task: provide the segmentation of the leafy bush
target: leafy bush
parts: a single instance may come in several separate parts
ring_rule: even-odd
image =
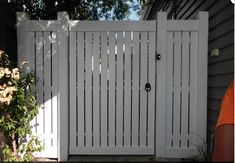
[[[37,152],[42,150],[42,147],[38,138],[32,135],[32,127],[30,123],[37,114],[39,109],[39,108],[36,104],[35,94],[32,89],[36,82],[36,76],[32,73],[24,73],[20,70],[22,70],[23,64],[19,68],[15,67],[14,63],[8,59],[8,55],[4,52],[0,50],[0,131],[5,135],[6,143],[3,149],[4,160],[9,161],[31,161],[33,158],[33,152]]]

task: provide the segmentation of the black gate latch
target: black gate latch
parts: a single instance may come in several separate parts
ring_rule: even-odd
[[[150,83],[146,83],[145,85],[145,89],[148,93],[151,89],[151,84]]]
[[[156,54],[156,59],[159,60],[161,59],[161,55],[160,54]]]

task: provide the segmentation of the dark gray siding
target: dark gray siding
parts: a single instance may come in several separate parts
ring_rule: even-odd
[[[10,57],[10,58],[16,61],[17,56],[16,58],[17,41],[15,23],[16,25],[16,15],[15,11],[11,9],[8,5],[2,2],[0,2],[0,40],[0,50],[5,50]]]
[[[208,107],[207,130],[208,128],[207,136],[208,144],[210,147],[210,141],[211,135],[214,131],[215,126],[219,113],[221,101],[227,87],[234,77],[234,17],[233,4],[228,0],[182,0],[177,2],[179,2],[177,6],[174,11],[172,0],[157,0],[153,5],[152,10],[150,11],[148,19],[155,19],[157,11],[168,11],[168,19],[176,18],[177,19],[192,19],[197,16],[199,11],[209,11],[209,30],[208,53]],[[212,49],[219,48],[220,52],[220,55],[216,57],[210,55]]]

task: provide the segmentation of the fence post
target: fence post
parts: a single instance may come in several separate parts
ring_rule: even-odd
[[[17,57],[18,67],[24,61],[29,61],[28,43],[27,22],[28,19],[29,21],[30,17],[27,13],[23,12],[17,12]],[[27,64],[26,70],[28,73],[29,69],[29,64]]]
[[[68,157],[68,127],[69,129],[68,122],[68,25],[69,17],[67,13],[65,12],[59,12],[57,13],[58,25],[58,29],[57,33],[58,39],[57,45],[58,49],[58,100],[59,98],[58,107],[58,157],[58,161],[66,161]]]
[[[198,74],[197,81],[197,131],[196,142],[197,146],[204,147],[202,148],[206,149],[206,143],[203,142],[206,141],[207,124],[206,126],[207,118],[207,68],[208,62],[207,64],[208,57],[207,53],[208,49],[208,12],[199,12],[198,18],[199,20],[199,28],[198,49],[198,55],[197,76]]]
[[[167,26],[167,13],[165,12],[158,12],[157,17],[157,22],[156,20],[157,25],[156,40],[157,53],[161,55],[161,60],[157,61],[157,68],[156,72],[157,78],[156,84],[157,82],[156,97],[156,126],[155,143],[156,141],[155,148],[155,157],[164,157],[166,152],[165,151],[165,141],[166,133],[165,135],[166,128],[165,130],[166,124],[166,74],[166,46]]]

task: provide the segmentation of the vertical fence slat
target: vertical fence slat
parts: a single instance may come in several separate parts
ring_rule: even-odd
[[[57,123],[58,103],[57,105],[58,99],[57,101],[58,93],[58,60],[57,43],[57,36],[56,32],[52,32],[52,67],[52,87],[53,88],[51,93],[52,95],[52,118],[51,116],[52,122],[51,120],[52,125],[51,132],[53,135],[53,139],[50,140],[53,142],[51,142],[54,148],[54,150],[57,156],[57,125],[58,127]]]
[[[109,35],[109,146],[114,146],[115,144],[115,34],[114,32],[110,32]]]
[[[130,110],[131,112],[131,33],[129,32],[125,32],[125,73],[125,78],[124,97],[125,102],[124,103],[124,146],[130,146],[130,125],[131,115]]]
[[[133,91],[132,96],[133,102],[132,107],[133,105],[132,112],[132,146],[138,146],[138,132],[139,114],[139,78],[139,32],[134,32],[133,39],[134,40],[133,45]]]
[[[156,33],[154,32],[149,32],[149,63],[148,64],[149,68],[149,82],[151,85],[151,90],[148,94],[148,130],[148,146],[154,147],[154,125],[155,127],[154,122],[155,104],[155,68],[155,43],[156,45],[155,41]]]
[[[173,136],[173,146],[175,147],[179,147],[180,128],[180,91],[181,70],[181,32],[175,32],[174,37],[175,37],[174,44],[174,82],[174,101],[173,106],[174,104],[173,115]]]
[[[107,110],[107,32],[101,32],[101,146],[107,146]]]
[[[92,37],[91,36],[91,32],[86,32],[85,35],[85,42],[86,40],[85,47],[85,84],[85,122],[85,130],[86,142],[86,146],[91,146],[92,144],[92,115],[91,117],[92,112],[91,97],[92,97],[91,92],[91,67],[92,69],[91,64],[92,63],[91,60],[92,59],[91,52],[91,41]]]
[[[69,122],[68,117],[69,119],[69,106],[68,91],[67,91],[69,87],[68,78],[69,78],[68,73],[68,62],[69,57],[68,52],[69,52],[68,39],[68,25],[69,17],[67,13],[65,12],[58,12],[57,15],[57,20],[58,20],[56,24],[57,28],[57,36],[58,62],[58,74],[57,72],[58,78],[58,105],[58,136],[59,140],[58,141],[58,159],[59,161],[63,161],[67,159],[68,154],[68,150],[69,144],[68,146],[69,131],[68,126]]]
[[[140,87],[140,146],[146,146],[146,120],[147,102],[147,92],[145,89],[145,85],[147,82],[147,32],[141,32],[141,53],[140,58],[141,60],[140,62],[141,66],[140,64],[141,73],[140,71],[141,76]]]
[[[181,135],[181,139],[182,147],[187,147],[187,143],[188,127],[188,101],[189,83],[189,32],[183,32],[182,43],[182,116],[181,114],[182,120],[181,126],[182,130]]]
[[[51,119],[52,112],[51,103],[52,103],[51,96],[51,59],[51,48],[50,50],[51,44],[51,39],[50,32],[44,32],[44,94],[45,106],[44,110],[45,118],[45,133],[49,135],[51,134],[51,126],[52,128]],[[50,147],[51,145],[51,140],[48,138],[46,138],[45,143],[46,147],[47,145],[49,150]]]
[[[84,91],[84,86],[85,88],[84,82],[85,78],[84,77],[84,68],[85,70],[84,64],[85,60],[84,59],[84,32],[78,32],[77,35],[78,42],[77,49],[77,59],[78,57],[77,63],[77,67],[78,85],[77,96],[78,104],[77,108],[78,112],[77,118],[78,117],[77,121],[78,129],[78,146],[84,146],[84,137],[85,135],[84,130],[85,120],[84,115],[85,117],[85,113],[84,106],[85,108],[84,100],[85,96]]]
[[[29,50],[28,48],[29,54],[29,59],[28,61],[30,72],[36,73],[34,72],[35,70],[35,39],[34,32],[29,32],[28,35],[28,41],[29,47],[28,45]]]
[[[43,57],[42,59],[43,51],[43,41],[42,32],[36,32],[36,75],[38,78],[38,82],[36,83],[37,91],[37,103],[41,108],[40,107],[39,112],[37,118],[37,134],[41,135],[42,133],[43,135],[43,118],[44,120],[43,113]]]
[[[33,72],[35,75],[35,39],[34,32],[31,32],[27,34],[29,35],[28,43],[31,45],[27,47],[29,47],[29,61],[28,65],[29,63],[30,72]],[[36,116],[31,122],[31,124],[33,128],[33,132],[36,132]],[[35,86],[33,86],[32,89],[33,92],[37,91],[36,90]]]
[[[156,42],[156,47],[157,53],[161,55],[161,60],[157,62],[156,68],[157,74],[156,97],[156,121],[155,125],[156,129],[155,140],[155,156],[158,157],[160,156],[165,157],[166,155],[165,147],[166,143],[166,135],[165,137],[166,129],[166,110],[165,112],[166,104],[166,91],[165,93],[166,85],[166,55],[167,57],[166,48],[167,27],[167,14],[163,12],[157,14],[157,19],[156,23],[157,31],[156,37],[157,41]]]
[[[77,77],[76,70],[76,47],[77,49],[76,44],[77,40],[76,39],[76,32],[70,32],[70,64],[69,62],[70,68],[70,147],[75,148],[77,144],[76,135],[77,137],[77,127],[78,123],[77,125],[76,121],[77,116],[76,112],[77,108],[76,103],[77,102],[76,95],[76,75]]]
[[[190,59],[191,57],[190,64],[190,104],[189,108],[190,107],[189,124],[189,145],[190,147],[194,147],[196,143],[196,122],[197,104],[197,74],[198,50],[198,32],[191,32],[190,45]]]
[[[93,48],[93,119],[93,136],[94,146],[99,146],[100,144],[100,130],[99,132],[100,127],[99,122],[100,122],[99,118],[100,116],[99,103],[99,82],[100,84],[99,77],[99,69],[100,69],[99,65],[100,45],[99,47],[100,42],[99,38],[99,34],[98,32],[94,32],[93,35],[93,43],[94,41]]]
[[[166,72],[167,76],[167,85],[166,92],[167,101],[166,105],[167,109],[167,119],[166,123],[167,129],[166,127],[167,133],[167,137],[166,146],[168,147],[172,145],[171,143],[172,141],[172,123],[173,119],[172,115],[173,109],[173,73],[173,50],[174,52],[173,45],[174,40],[173,36],[173,32],[167,32],[167,68]]]
[[[198,42],[198,66],[197,73],[198,77],[197,86],[197,113],[196,111],[197,119],[196,117],[197,127],[196,132],[198,136],[196,137],[196,141],[198,146],[202,146],[202,150],[206,151],[207,147],[206,146],[207,139],[206,141],[207,126],[206,128],[207,116],[207,88],[208,70],[207,72],[208,66],[207,67],[208,62],[208,58],[207,54],[208,48],[208,19],[209,15],[208,12],[199,12],[198,17],[199,21]],[[206,127],[201,127],[201,126],[205,126]]]
[[[121,32],[117,32],[117,98],[116,123],[116,145],[118,146],[122,146],[123,130],[123,33]]]

